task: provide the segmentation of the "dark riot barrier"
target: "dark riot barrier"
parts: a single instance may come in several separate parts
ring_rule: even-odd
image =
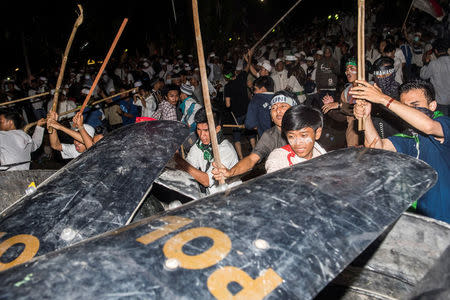
[[[35,193],[23,197],[0,215],[0,232],[6,232],[6,238],[19,235],[21,243],[33,243],[37,252],[26,258],[44,254],[70,245],[96,235],[129,224],[148,193],[153,183],[180,145],[189,134],[189,129],[180,122],[166,121],[155,121],[135,124],[123,127],[108,135],[83,154],[73,160],[41,184]],[[16,247],[3,254],[3,261],[14,260],[18,255],[24,259],[22,248]]]
[[[172,212],[155,216],[39,258],[0,273],[0,294],[12,298],[36,295],[40,297],[73,298],[114,298],[128,296],[138,298],[174,298],[201,299],[215,297],[219,299],[233,295],[249,298],[312,298],[332,280],[385,230],[416,199],[432,186],[436,180],[436,173],[426,164],[409,156],[372,149],[348,149],[335,151],[302,164],[254,179],[228,191],[192,202]]]

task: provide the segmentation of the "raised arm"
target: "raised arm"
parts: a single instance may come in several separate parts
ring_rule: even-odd
[[[82,141],[88,150],[94,144],[93,141],[93,140],[89,134],[87,132],[84,127],[83,120],[83,116],[79,111],[73,118],[73,123],[75,127],[77,127],[82,138]]]
[[[387,107],[405,121],[418,130],[428,135],[432,135],[439,138],[445,137],[441,124],[439,122],[435,121],[420,111],[412,107],[410,107],[382,93],[381,89],[375,85],[374,86],[365,81],[358,81],[356,82],[362,85],[355,87],[349,92],[357,98],[365,99],[371,102],[383,105]]]

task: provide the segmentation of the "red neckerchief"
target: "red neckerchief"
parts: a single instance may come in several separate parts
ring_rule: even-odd
[[[295,152],[294,152],[289,144],[284,146],[281,148],[289,152],[287,156],[288,162],[289,162],[289,166],[292,166],[293,164],[291,160],[293,158],[296,156]]]

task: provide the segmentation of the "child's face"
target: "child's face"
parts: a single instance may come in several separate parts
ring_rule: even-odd
[[[310,127],[306,127],[299,130],[294,130],[286,132],[286,136],[291,147],[297,156],[307,159],[311,159],[313,155],[313,150],[315,141],[320,138],[322,128],[318,128],[316,131]]]

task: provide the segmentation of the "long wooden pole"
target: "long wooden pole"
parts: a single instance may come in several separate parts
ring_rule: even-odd
[[[409,16],[415,0],[412,0],[406,16],[403,23],[401,28],[401,32],[403,32],[405,28],[406,23]]]
[[[252,46],[251,51],[253,52],[259,44],[263,41],[281,21],[283,21],[286,16],[303,0],[298,0],[280,19],[264,34],[262,38],[261,38]]]
[[[214,158],[215,163],[220,167],[223,167],[220,157],[217,138],[216,127],[214,121],[210,99],[206,70],[204,54],[199,19],[198,9],[198,5],[197,0],[192,0],[192,4],[194,24],[196,41],[198,58],[199,62],[199,67],[201,78],[202,89],[204,102],[208,123],[209,130]],[[225,184],[225,180],[220,180],[219,183],[221,185]]]
[[[67,62],[69,53],[76,33],[79,26],[82,24],[83,20],[83,10],[82,6],[78,4],[79,14],[77,19],[76,20],[74,25],[70,36],[63,56],[59,73],[55,89],[55,92],[53,98],[53,102],[52,106],[51,111],[56,111],[57,108],[60,91],[60,89],[64,75],[65,69]]]
[[[95,105],[100,103],[118,96],[123,94],[131,92],[138,89],[139,88],[135,88],[131,89],[118,93],[93,102],[89,105]],[[80,110],[81,107],[78,107],[73,109],[63,112],[58,116],[63,116]],[[33,122],[26,125],[23,130],[27,133],[29,129],[37,124],[37,122]]]
[[[358,27],[357,34],[358,42],[357,40],[358,48],[358,59],[357,57],[358,63],[358,80],[365,80],[365,42],[364,38],[365,8],[365,0],[358,0]],[[358,119],[358,130],[363,132],[364,128],[364,124],[362,119]]]
[[[107,55],[103,61],[102,65],[90,89],[88,94],[85,99],[82,106],[81,107],[80,111],[83,112],[87,104],[90,99],[93,92],[110,58],[125,27],[128,21],[128,18],[125,18],[122,23],[108,52]]]
[[[55,93],[54,93],[52,106],[50,110],[54,112],[57,108],[59,98],[60,90],[60,89],[64,75],[65,69],[67,62],[69,53],[76,33],[79,26],[82,24],[83,20],[83,10],[82,6],[78,4],[79,14],[75,22],[64,53],[63,56],[59,73],[55,89]],[[53,129],[54,128],[49,127],[48,129],[49,133],[52,133]]]
[[[38,94],[22,98],[14,100],[13,100],[6,102],[0,103],[0,106],[5,106],[11,104],[28,100],[43,96],[50,94],[48,93],[50,92],[46,92],[44,93]]]

